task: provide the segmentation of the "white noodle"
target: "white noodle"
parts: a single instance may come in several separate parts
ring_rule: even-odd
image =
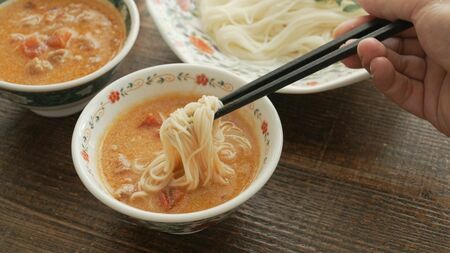
[[[335,0],[254,0],[197,0],[200,12],[200,16],[203,28],[215,41],[217,45],[225,54],[232,55],[242,59],[262,61],[293,58],[310,51],[331,40],[334,29],[341,23],[351,17],[364,14],[363,10],[343,12],[343,6],[354,3],[348,0],[344,0],[340,7]]]
[[[163,123],[160,130],[160,135],[163,151],[144,169],[138,184],[139,191],[150,192],[156,192],[168,186],[177,187],[185,187],[189,192],[199,187],[213,183],[227,184],[230,176],[234,175],[234,169],[224,163],[221,159],[227,160],[232,159],[236,156],[236,146],[249,150],[252,144],[244,137],[243,132],[233,122],[223,122],[219,119],[214,121],[214,113],[223,105],[217,97],[209,96],[203,96],[199,101],[191,103],[171,114]]]

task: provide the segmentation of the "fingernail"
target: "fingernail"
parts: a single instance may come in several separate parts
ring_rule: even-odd
[[[373,80],[374,79],[373,68],[371,63],[368,69],[369,69],[370,78]]]
[[[341,23],[339,26],[343,26],[353,24],[354,22],[354,20],[352,19],[348,19],[350,20],[347,20]]]
[[[369,71],[373,76],[373,68],[371,63],[369,67]]]
[[[347,46],[356,41],[356,39],[352,39],[348,40],[343,44],[340,46],[341,48]]]

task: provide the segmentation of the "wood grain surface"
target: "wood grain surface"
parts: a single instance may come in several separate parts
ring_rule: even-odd
[[[174,236],[146,229],[136,221],[118,213],[102,204],[87,191],[78,178],[72,164],[70,152],[71,135],[78,115],[60,119],[49,119],[40,117],[5,100],[0,100],[0,252],[269,252],[450,252],[450,139],[439,133],[429,124],[402,111],[377,92],[368,81],[334,91],[312,95],[272,95],[271,99],[278,110],[282,120],[285,134],[283,154],[277,170],[266,186],[227,220],[202,232],[187,236]],[[134,48],[120,68],[115,78],[145,67],[179,61],[163,41],[144,7],[144,1],[139,0],[142,23],[141,32]]]

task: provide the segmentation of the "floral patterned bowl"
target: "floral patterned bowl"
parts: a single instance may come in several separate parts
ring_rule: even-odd
[[[261,167],[257,176],[250,186],[236,197],[218,206],[209,209],[191,213],[179,214],[167,214],[144,211],[127,205],[115,199],[106,189],[101,181],[97,166],[99,145],[106,130],[118,115],[133,106],[149,99],[174,92],[183,93],[206,94],[221,97],[245,84],[244,80],[224,70],[205,66],[185,64],[174,64],[170,65],[163,65],[142,70],[128,75],[114,82],[108,86],[92,99],[81,114],[74,131],[72,141],[72,156],[77,173],[86,187],[95,197],[108,206],[119,212],[138,219],[150,228],[173,234],[182,234],[193,233],[204,229],[222,220],[240,205],[258,192],[269,179],[274,171],[280,158],[283,140],[281,123],[278,114],[268,98],[261,99],[241,109],[254,123],[260,147],[262,152],[260,160]]]
[[[61,117],[70,115],[81,111],[90,99],[107,84],[111,76],[113,75],[116,68],[129,52],[135,43],[138,34],[140,21],[137,7],[133,0],[103,0],[111,2],[119,11],[126,25],[127,33],[127,37],[123,47],[116,56],[105,65],[93,73],[77,79],[61,83],[46,85],[22,85],[0,81],[0,96],[8,99],[19,105],[27,108],[40,115],[48,117]],[[1,5],[14,0],[0,0]]]
[[[195,0],[147,0],[147,6],[162,36],[166,42],[174,52],[183,62],[201,64],[222,68],[232,72],[249,82],[261,76],[282,65],[282,62],[266,65],[248,61],[240,60],[235,57],[231,57],[224,54],[216,47],[214,42],[202,29]],[[354,70],[347,68],[342,64],[338,63],[280,90],[280,93],[300,94],[320,92],[341,87],[355,83],[369,78],[369,74],[364,70]]]

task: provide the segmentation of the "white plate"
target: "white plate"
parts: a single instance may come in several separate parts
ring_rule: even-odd
[[[207,34],[203,32],[194,0],[147,0],[147,7],[163,38],[173,51],[183,62],[207,65],[226,69],[238,75],[249,82],[263,75],[280,66],[281,63],[269,65],[263,65],[237,59],[223,54],[219,50],[214,44],[214,42]],[[347,68],[340,63],[338,63],[314,74],[280,90],[279,93],[298,94],[315,93],[338,88],[365,80],[369,78],[369,74],[364,70],[354,70]]]

